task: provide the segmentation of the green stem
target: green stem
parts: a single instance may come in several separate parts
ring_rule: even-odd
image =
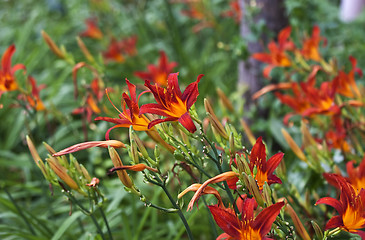
[[[107,231],[108,231],[108,235],[110,240],[114,240],[113,239],[110,227],[108,221],[102,208],[103,207],[99,207],[99,210],[106,225]]]
[[[193,240],[192,232],[191,231],[187,221],[179,206],[178,206],[173,198],[164,184],[161,185],[161,186],[165,193],[168,197],[170,201],[173,206],[173,207],[177,209],[177,212],[184,225],[185,228],[188,235],[188,238],[191,240]]]
[[[93,213],[90,215],[90,216],[93,221],[95,226],[96,226],[97,230],[101,236],[102,239],[104,240],[106,239],[99,224],[96,219]]]
[[[20,216],[22,217],[30,231],[35,237],[36,235],[36,233],[32,226],[25,215],[21,209],[16,203],[15,201],[5,187],[4,186],[4,190],[7,195],[17,210]]]

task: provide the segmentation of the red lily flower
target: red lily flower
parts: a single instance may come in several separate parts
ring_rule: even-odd
[[[337,105],[335,105],[334,99],[336,92],[336,85],[332,82],[323,82],[318,89],[314,87],[315,79],[313,79],[313,82],[309,81],[305,83],[304,82],[300,83],[301,87],[312,106],[306,110],[301,114],[304,116],[310,116],[314,114],[335,114],[339,113],[340,109]]]
[[[26,70],[25,66],[22,64],[17,64],[12,67],[11,64],[11,59],[16,49],[15,50],[15,45],[12,45],[8,47],[8,48],[4,53],[1,60],[0,77],[0,97],[4,92],[11,91],[18,89],[18,86],[15,79],[14,73],[19,70],[21,69]]]
[[[38,87],[37,88],[36,81],[32,76],[29,76],[28,79],[32,87],[31,97],[30,95],[28,95],[26,96],[29,103],[31,107],[33,107],[35,110],[40,111],[45,110],[45,107],[43,103],[40,98],[39,94],[40,90],[44,88],[46,86],[42,85],[41,85]]]
[[[350,56],[349,59],[351,62],[352,66],[352,70],[347,74],[343,71],[339,71],[339,73],[333,81],[334,81],[334,83],[337,87],[337,92],[342,95],[347,97],[352,98],[355,96],[358,98],[362,98],[359,90],[356,84],[354,77],[355,72],[357,72],[362,78],[362,73],[361,69],[357,68],[356,69],[357,61],[354,57]]]
[[[291,27],[289,26],[280,31],[278,38],[278,45],[273,40],[268,44],[268,48],[271,53],[255,53],[251,56],[257,60],[269,64],[269,65],[264,68],[263,72],[264,76],[268,78],[271,71],[274,67],[286,67],[291,66],[291,61],[284,51],[289,50],[293,50],[295,47],[294,43],[289,39],[291,31]]]
[[[177,66],[177,62],[168,62],[168,59],[164,51],[160,51],[160,58],[158,67],[157,65],[150,64],[147,66],[148,70],[148,72],[135,72],[135,75],[143,79],[143,80],[147,79],[162,86],[166,87],[167,85],[167,76],[172,72],[173,68]]]
[[[132,124],[134,131],[147,131],[152,127],[149,127],[150,120],[145,116],[144,116],[139,107],[138,104],[139,97],[147,91],[145,91],[140,94],[137,100],[136,93],[136,87],[134,84],[130,83],[128,79],[125,80],[128,86],[130,96],[126,93],[122,93],[123,101],[122,105],[123,109],[123,113],[119,111],[110,100],[108,95],[109,100],[113,106],[119,113],[119,118],[99,117],[95,118],[95,120],[102,120],[116,124],[118,124],[108,130],[105,136],[106,139],[109,140],[109,134],[112,129],[122,127],[130,127]],[[128,109],[125,107],[128,106]]]
[[[97,23],[97,19],[93,18],[89,18],[85,20],[85,24],[87,27],[88,28],[79,35],[83,37],[88,37],[96,39],[101,39],[103,38],[103,34],[99,28],[98,29]]]
[[[316,61],[320,61],[321,59],[321,57],[319,51],[319,44],[322,39],[325,41],[326,41],[326,39],[321,37],[320,34],[320,30],[318,26],[314,26],[312,30],[312,35],[311,37],[304,40],[303,42],[303,46],[301,52],[302,56],[306,59],[310,59]]]
[[[350,145],[346,142],[347,133],[346,129],[344,127],[343,119],[338,115],[337,114],[332,117],[331,125],[332,123],[332,125],[329,131],[327,131],[325,135],[325,139],[327,144],[330,149],[332,148],[339,149],[345,152],[349,152],[352,150],[351,149]]]
[[[188,9],[182,10],[181,13],[186,16],[190,18],[195,19],[199,21],[200,22],[193,27],[193,32],[198,32],[205,28],[210,28],[214,27],[214,22],[213,17],[210,11],[208,10],[203,1],[199,0],[192,1],[188,0],[187,1],[185,0],[186,1],[181,1],[185,3],[188,7]],[[175,2],[179,2],[180,1],[175,1]]]
[[[145,86],[150,89],[154,96],[157,103],[146,104],[142,106],[141,105],[140,114],[150,113],[160,115],[168,118],[162,119],[158,119],[151,121],[148,125],[148,129],[159,123],[170,121],[179,121],[186,129],[192,133],[196,131],[196,128],[189,114],[189,110],[196,101],[199,94],[198,89],[198,84],[200,80],[204,75],[202,73],[198,76],[196,81],[188,85],[182,94],[178,82],[178,73],[173,73],[168,76],[168,84],[166,89],[161,87],[156,84],[152,86],[149,80],[145,80]]]
[[[364,187],[365,190],[365,155],[362,161],[359,165],[358,167],[354,168],[354,161],[351,161],[346,164],[347,172],[348,177],[344,177],[340,175],[336,174],[334,174],[324,173],[323,175],[329,183],[337,188],[341,188],[340,187],[338,183],[337,178],[343,177],[353,188],[358,194]]]
[[[100,102],[104,95],[104,91],[102,91],[99,85],[101,80],[96,78],[91,82],[90,87],[91,91],[87,94],[85,105],[76,109],[72,110],[72,114],[85,114],[88,122],[91,122],[91,118],[93,113],[96,114],[100,114],[101,112],[100,107],[99,109],[98,103]]]
[[[357,194],[356,192],[350,183],[345,180],[342,176],[337,175],[333,175],[336,179],[341,191],[340,200],[335,199],[330,197],[325,197],[318,200],[315,204],[325,204],[333,207],[338,211],[339,215],[333,217],[326,223],[325,230],[338,227],[343,230],[352,233],[360,235],[365,240],[365,232],[358,229],[365,228],[365,189],[362,188]]]
[[[230,2],[230,10],[228,10],[222,13],[222,16],[226,17],[230,17],[234,19],[236,23],[240,23],[240,22],[242,18],[242,11],[240,7],[239,2],[238,0],[234,0]]]
[[[124,62],[125,60],[124,54],[131,56],[135,55],[137,51],[136,52],[136,47],[137,37],[134,36],[118,41],[114,38],[111,39],[109,46],[107,51],[103,53],[103,56],[106,62],[114,61],[120,63]]]
[[[284,202],[279,202],[268,207],[264,209],[255,217],[254,214],[254,209],[256,205],[256,201],[254,199],[246,198],[243,202],[241,219],[238,218],[232,209],[228,208],[220,207],[216,205],[208,206],[217,224],[225,233],[221,234],[217,239],[236,239],[240,240],[255,239],[263,239],[268,240],[272,238],[265,237],[271,229],[272,225],[276,218],[279,214],[281,209],[285,204]]]
[[[277,167],[283,158],[284,154],[280,152],[274,155],[266,162],[266,148],[262,141],[262,137],[259,137],[256,142],[251,151],[251,155],[249,157],[250,161],[249,165],[252,176],[254,177],[260,190],[262,190],[266,181],[270,185],[274,183],[282,183],[280,179],[275,175],[274,176],[273,172]],[[254,168],[258,169],[256,175],[254,175]]]

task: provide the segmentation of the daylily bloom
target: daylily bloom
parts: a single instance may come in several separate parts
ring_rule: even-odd
[[[273,40],[268,44],[268,48],[270,53],[255,53],[251,56],[257,60],[269,64],[269,65],[264,68],[263,72],[264,76],[268,78],[271,71],[274,67],[286,67],[291,66],[291,61],[285,52],[285,51],[289,50],[293,50],[295,47],[294,43],[289,39],[291,31],[291,27],[289,26],[280,31],[278,38],[278,45]]]
[[[136,55],[136,48],[137,37],[133,36],[128,38],[118,41],[114,38],[111,39],[109,46],[107,51],[103,52],[103,56],[106,62],[114,61],[117,62],[121,63],[125,61],[124,53],[130,56]]]
[[[263,189],[263,185],[267,182],[270,185],[274,183],[282,183],[280,179],[275,175],[274,176],[273,172],[277,167],[283,158],[284,154],[280,152],[274,155],[266,162],[266,148],[262,141],[262,137],[259,137],[256,142],[252,149],[249,157],[250,161],[249,166],[252,176],[254,177],[256,181],[260,191]],[[258,171],[254,175],[254,167]]]
[[[150,64],[147,66],[148,72],[135,72],[135,75],[145,80],[147,79],[164,87],[168,86],[167,85],[167,76],[172,72],[173,68],[177,66],[177,62],[168,62],[168,59],[164,51],[160,51],[160,58],[158,66],[156,65]]]
[[[35,110],[40,111],[45,110],[45,107],[43,103],[40,98],[39,94],[40,90],[44,88],[44,85],[41,85],[38,87],[37,88],[36,81],[32,76],[29,76],[28,79],[30,83],[32,88],[31,95],[28,95],[26,96],[29,103],[31,107],[33,107]]]
[[[325,139],[327,144],[330,149],[332,148],[339,149],[345,152],[349,152],[351,149],[350,145],[346,142],[347,133],[346,129],[344,127],[343,119],[338,116],[340,115],[333,115],[331,123],[332,125],[329,131],[327,131],[325,135]]]
[[[340,188],[341,192],[340,196],[340,200],[335,199],[330,197],[325,197],[318,200],[315,204],[325,204],[333,207],[338,211],[339,215],[333,217],[326,223],[325,229],[338,228],[348,232],[360,235],[365,240],[365,232],[360,230],[365,227],[365,189],[362,188],[358,193],[356,192],[350,183],[346,181],[343,177],[338,175],[336,176],[334,175]]]
[[[217,239],[235,239],[237,240],[262,239],[268,240],[272,238],[265,237],[271,229],[272,225],[276,218],[279,214],[281,209],[285,204],[284,202],[279,202],[272,205],[264,209],[255,217],[254,214],[254,209],[256,205],[255,199],[245,198],[243,202],[241,219],[239,219],[231,208],[220,207],[216,205],[208,206],[217,224],[225,233],[221,234]]]
[[[146,104],[140,107],[140,115],[146,113],[150,113],[168,117],[163,119],[158,119],[151,121],[148,125],[148,129],[152,128],[155,125],[163,122],[172,121],[179,121],[186,129],[192,133],[196,131],[196,128],[189,114],[189,110],[196,101],[199,94],[198,89],[198,84],[200,80],[204,75],[201,74],[198,76],[196,81],[188,85],[183,93],[182,93],[178,84],[178,73],[173,73],[168,76],[168,84],[166,89],[161,87],[157,84],[151,85],[149,80],[145,80],[145,86],[150,89],[150,90],[154,96],[157,103]]]
[[[104,91],[102,91],[99,85],[99,79],[95,78],[91,83],[90,86],[90,90],[86,97],[85,105],[76,109],[72,110],[72,114],[85,114],[88,122],[91,122],[91,118],[93,113],[97,114],[101,113],[101,111],[98,105],[98,102],[102,99],[104,95]]]
[[[302,56],[306,59],[310,59],[316,61],[320,61],[321,59],[321,57],[319,51],[319,44],[322,39],[325,40],[325,39],[320,36],[320,30],[318,26],[314,26],[312,30],[312,35],[310,38],[304,39],[303,44],[301,51]]]
[[[101,39],[103,38],[103,34],[99,28],[98,28],[96,19],[94,18],[89,18],[85,20],[85,24],[87,27],[88,28],[79,35],[83,37],[88,37],[96,39]]]
[[[343,177],[353,188],[357,193],[359,193],[361,189],[365,189],[365,155],[362,161],[359,165],[358,167],[354,168],[354,161],[351,161],[346,164],[347,172],[348,177]],[[340,188],[339,184],[338,183],[337,178],[342,177],[341,175],[324,173],[323,175],[330,184],[338,188]]]
[[[357,72],[362,77],[362,73],[361,69],[357,68],[356,69],[357,61],[354,57],[350,56],[349,59],[352,65],[352,69],[351,70],[347,75],[344,71],[340,70],[338,74],[334,80],[333,80],[337,87],[337,92],[342,95],[347,97],[352,98],[356,96],[356,98],[361,98],[361,95],[359,90],[356,84],[354,77],[355,72]]]
[[[202,195],[208,194],[212,194],[217,198],[218,202],[218,206],[223,206],[222,198],[221,197],[218,191],[212,187],[208,186],[206,186],[203,190],[201,194]],[[187,192],[194,191],[194,192],[198,191],[202,184],[196,184],[198,183],[194,184],[193,184],[187,188],[182,192],[178,195],[178,199],[179,199],[184,196]]]
[[[205,28],[210,28],[214,27],[214,22],[213,17],[210,11],[207,10],[207,8],[202,0],[196,0],[191,1],[187,0],[188,1],[181,1],[184,2],[188,7],[188,9],[182,10],[181,13],[186,16],[199,21],[200,22],[193,27],[193,32],[198,32]],[[179,1],[174,1],[177,2]]]
[[[236,23],[240,23],[240,22],[242,18],[242,11],[240,7],[239,2],[238,0],[234,0],[230,2],[230,10],[228,10],[222,13],[222,16],[226,17],[230,17],[234,19]]]
[[[119,113],[118,118],[102,117],[98,117],[94,120],[101,120],[109,122],[116,124],[116,125],[109,129],[104,137],[108,140],[110,131],[115,128],[122,127],[128,127],[132,125],[135,131],[147,131],[152,127],[149,127],[150,120],[141,112],[142,106],[140,110],[138,105],[138,101],[140,96],[146,92],[146,90],[140,94],[137,100],[136,93],[136,87],[134,84],[130,83],[128,79],[125,79],[129,89],[130,97],[127,93],[123,93],[122,96],[124,101],[122,103],[123,112],[119,111],[110,100],[109,95],[108,96],[109,100],[113,106]],[[128,105],[128,109],[126,108]]]
[[[21,69],[26,70],[25,66],[22,64],[17,64],[12,67],[11,64],[11,59],[16,49],[15,50],[15,45],[12,45],[8,47],[8,48],[4,53],[1,60],[0,77],[0,97],[4,92],[11,91],[18,89],[18,87],[14,74],[17,71]]]
[[[308,100],[313,106],[309,108],[302,113],[302,116],[310,116],[314,114],[335,114],[339,113],[340,109],[335,103],[334,100],[336,92],[336,85],[332,82],[322,82],[319,89],[314,87],[315,79],[313,82],[309,81],[300,83],[302,91],[304,92]]]

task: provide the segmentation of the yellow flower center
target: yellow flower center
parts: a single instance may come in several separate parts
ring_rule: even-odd
[[[359,229],[361,229],[365,223],[365,218],[363,217],[362,216],[363,212],[359,211],[357,210],[359,209],[354,209],[350,206],[348,206],[343,215],[342,218],[344,226],[348,231]]]

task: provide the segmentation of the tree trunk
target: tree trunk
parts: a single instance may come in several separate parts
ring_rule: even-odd
[[[288,20],[285,11],[284,0],[256,0],[255,2],[261,9],[261,13],[253,20],[256,22],[260,19],[264,19],[269,30],[271,30],[276,36],[280,30],[288,25]],[[252,95],[257,91],[263,87],[261,69],[261,63],[249,57],[246,61],[240,61],[238,66],[239,70],[239,84],[243,84],[248,87],[248,89],[244,96],[246,100],[245,104],[245,108],[249,109],[253,102],[252,99]],[[268,41],[267,36],[263,35],[265,36],[261,36],[262,42],[249,42],[248,45],[248,49],[251,54],[265,51],[263,48],[262,43],[266,45]],[[250,29],[244,16],[241,20],[240,31],[241,36],[244,38],[250,33]],[[250,0],[240,0],[240,6],[244,15]]]

